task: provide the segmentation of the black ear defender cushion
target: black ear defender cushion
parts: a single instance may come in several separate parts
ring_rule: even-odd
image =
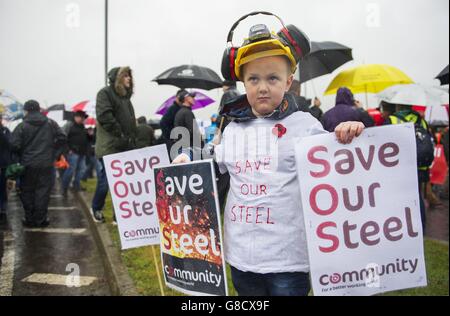
[[[280,30],[277,34],[285,43],[286,45],[290,47],[292,53],[297,62],[297,63],[304,57],[310,53],[311,47],[310,41],[306,34],[293,25],[289,25]]]
[[[237,81],[238,79],[235,72],[235,63],[237,55],[238,49],[239,48],[234,47],[230,47],[225,50],[222,60],[221,72],[225,80],[233,81]]]

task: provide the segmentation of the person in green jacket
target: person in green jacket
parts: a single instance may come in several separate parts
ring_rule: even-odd
[[[108,155],[126,151],[136,149],[136,144],[137,130],[135,114],[131,99],[133,92],[133,81],[132,70],[128,67],[115,67],[108,73],[109,85],[101,89],[97,95],[96,105],[97,129],[95,150],[96,156],[99,160],[97,168],[97,185],[95,194],[92,203],[92,207],[91,211],[95,221],[100,222],[104,222],[103,211],[108,190],[108,185],[104,166],[103,157]]]

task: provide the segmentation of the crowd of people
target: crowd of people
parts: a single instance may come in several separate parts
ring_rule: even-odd
[[[23,225],[27,227],[47,227],[50,223],[48,216],[48,206],[51,192],[57,178],[63,197],[68,197],[69,190],[76,192],[84,190],[81,182],[96,175],[97,183],[95,194],[92,201],[92,215],[97,222],[104,222],[103,211],[108,190],[108,186],[102,156],[119,152],[151,146],[155,143],[154,130],[147,123],[145,117],[135,118],[134,109],[130,100],[133,93],[133,82],[131,69],[127,67],[113,68],[109,74],[110,84],[99,91],[97,99],[97,120],[99,124],[94,128],[86,128],[85,121],[88,116],[84,111],[73,112],[73,120],[69,120],[62,128],[54,121],[46,116],[37,101],[31,100],[24,103],[24,120],[11,132],[1,124],[1,153],[0,158],[1,174],[0,191],[1,210],[0,221],[5,224],[8,192],[8,178],[15,181],[24,210]],[[54,168],[60,160],[66,161],[65,167]]]

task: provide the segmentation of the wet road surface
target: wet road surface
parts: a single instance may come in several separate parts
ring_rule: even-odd
[[[63,198],[55,189],[51,197],[49,209],[50,226],[43,229],[25,229],[22,225],[23,210],[18,196],[12,191],[9,201],[7,225],[0,226],[0,296],[56,295],[60,296],[77,295],[110,295],[110,291],[96,244],[90,232],[89,224],[80,206],[70,192],[68,198]]]

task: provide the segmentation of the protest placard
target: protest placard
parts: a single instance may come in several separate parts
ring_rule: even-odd
[[[211,159],[206,161],[189,163],[162,168],[155,168],[155,175],[157,198],[156,204],[160,222],[162,268],[166,284],[172,288],[191,295],[227,295],[227,285],[220,220],[215,175]]]
[[[159,226],[155,202],[155,189],[153,168],[165,166],[170,164],[165,144],[151,147],[109,155],[104,157],[104,162],[109,186],[118,226],[122,249],[126,249],[160,244]]]
[[[296,156],[308,246],[312,283],[315,295],[370,295],[383,292],[427,285],[418,185],[415,132],[412,124],[399,125],[368,129],[348,146],[337,143],[334,133],[303,138],[296,145]]]

